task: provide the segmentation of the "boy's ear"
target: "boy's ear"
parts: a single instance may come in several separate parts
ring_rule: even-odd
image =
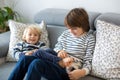
[[[40,41],[41,37],[41,35],[39,38]]]

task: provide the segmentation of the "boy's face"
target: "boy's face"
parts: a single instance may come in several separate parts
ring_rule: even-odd
[[[36,44],[38,41],[40,36],[39,35],[36,31],[28,29],[28,30],[25,37],[26,42],[32,44]]]
[[[84,32],[82,28],[78,27],[70,28],[72,27],[67,27],[70,32],[76,37],[80,37]]]

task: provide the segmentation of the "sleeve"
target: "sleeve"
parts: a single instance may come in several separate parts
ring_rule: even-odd
[[[48,48],[44,42],[39,42],[39,48],[44,49]]]
[[[66,32],[65,30],[58,38],[57,42],[55,46],[54,51],[59,52],[57,51],[63,50],[63,45],[62,44],[64,40]]]
[[[86,75],[90,73],[91,69],[92,63],[93,54],[95,45],[95,36],[91,35],[93,36],[89,36],[87,40],[86,46],[87,46],[86,50],[86,54],[83,60],[83,69],[87,70],[86,71]]]
[[[17,44],[16,45],[13,50],[13,55],[15,59],[19,60],[20,57],[26,54],[22,52],[24,51],[22,50],[23,48],[23,42],[21,42]]]
[[[47,45],[43,42],[40,42],[40,47],[43,47]]]

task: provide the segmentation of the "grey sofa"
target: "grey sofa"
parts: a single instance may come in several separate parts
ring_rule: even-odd
[[[64,18],[68,12],[70,10],[62,9],[49,8],[44,10],[43,10],[37,13],[34,18],[35,23],[40,23],[43,19],[46,22],[47,26],[48,33],[49,33],[50,46],[52,49],[57,41],[58,36],[66,29],[64,25]],[[9,75],[10,75],[10,73],[14,67],[16,62],[6,62],[5,59],[7,55],[9,43],[10,33],[10,31],[0,34],[0,80],[7,80]],[[91,27],[91,31],[95,31],[96,20],[104,20],[108,22],[114,23],[115,24],[120,25],[120,14],[112,13],[101,13],[103,14],[96,12],[88,12],[89,16],[90,26]],[[91,75],[89,75],[85,77],[79,80],[105,80]]]

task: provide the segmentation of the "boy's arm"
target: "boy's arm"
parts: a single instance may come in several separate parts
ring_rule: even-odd
[[[66,33],[66,31],[64,31],[59,37],[57,40],[57,42],[54,49],[57,53],[61,50],[63,50],[63,43],[65,46],[64,41]]]
[[[86,54],[83,60],[83,68],[86,72],[86,75],[90,73],[91,69],[92,61],[93,55],[95,44],[95,36],[90,36],[87,40],[87,42],[86,46],[87,46],[86,50]]]

